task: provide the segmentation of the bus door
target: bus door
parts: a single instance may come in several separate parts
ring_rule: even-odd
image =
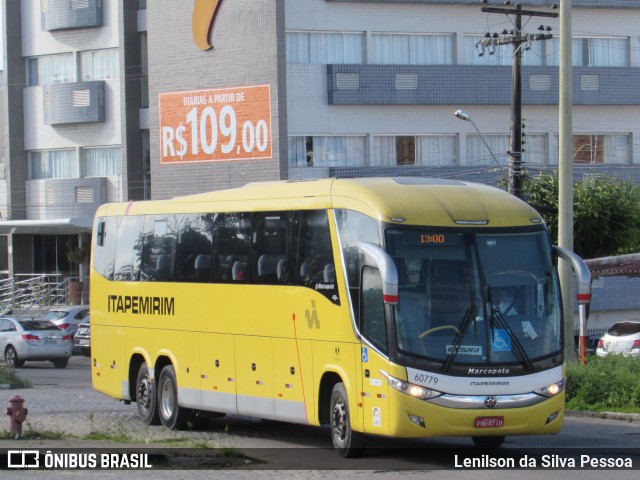
[[[388,359],[383,355],[387,350],[387,336],[385,308],[382,291],[382,284],[380,272],[377,268],[366,266],[362,268],[360,312],[359,318],[360,324],[360,331],[363,337],[361,349],[361,362],[362,384],[361,400],[363,415],[363,425],[366,433],[385,435],[389,433],[388,390],[388,384],[381,371],[388,371]]]

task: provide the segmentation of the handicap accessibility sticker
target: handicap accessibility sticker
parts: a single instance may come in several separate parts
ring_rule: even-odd
[[[368,348],[366,347],[362,347],[362,352],[361,350],[362,357],[362,361],[363,363],[367,363],[368,361]]]
[[[505,329],[493,329],[492,334],[491,351],[496,352],[508,352],[512,350],[511,345],[511,338]]]

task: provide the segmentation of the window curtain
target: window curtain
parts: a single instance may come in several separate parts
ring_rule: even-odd
[[[417,163],[421,165],[442,166],[453,165],[457,163],[456,144],[456,136],[450,135],[445,136],[417,136]]]
[[[117,49],[107,49],[101,50],[82,52],[81,57],[82,79],[86,81],[101,80],[119,77],[119,53]]]
[[[467,135],[467,155],[466,164],[476,166],[480,165],[489,166],[495,165],[495,161],[491,153],[492,151],[501,165],[507,165],[507,159],[506,153],[509,148],[509,135],[484,135],[484,139],[491,149],[491,152],[487,149],[481,137],[477,135]]]
[[[29,153],[30,167],[30,179],[34,180],[39,179],[68,178],[78,178],[78,171],[75,153],[75,150],[61,150],[37,151]]]
[[[629,164],[631,159],[631,153],[630,136],[622,134],[620,135],[608,135],[604,136],[605,154],[605,163],[622,164]]]
[[[395,136],[374,136],[374,151],[371,157],[371,166],[377,167],[384,166],[396,166],[396,141]]]
[[[106,147],[104,148],[87,148],[83,149],[83,172],[85,177],[98,177],[117,176],[121,175],[121,147]]]
[[[56,83],[62,83],[75,82],[76,78],[75,71],[75,64],[73,54],[63,54],[61,55],[50,55],[37,58],[38,66],[37,65],[38,77],[38,85],[42,85]]]
[[[364,34],[360,33],[303,32],[288,32],[286,36],[287,46],[287,63],[335,64],[354,63],[359,64],[364,62]]]

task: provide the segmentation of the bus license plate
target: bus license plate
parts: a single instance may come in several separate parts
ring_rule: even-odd
[[[475,428],[498,428],[504,426],[504,417],[502,416],[486,417],[475,417]]]

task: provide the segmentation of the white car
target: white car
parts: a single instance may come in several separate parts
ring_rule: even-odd
[[[67,334],[72,336],[75,335],[78,325],[85,317],[89,315],[89,305],[80,305],[78,306],[61,306],[52,308],[45,317],[45,320],[51,321]]]
[[[615,323],[599,341],[596,351],[596,355],[602,357],[611,354],[621,354],[636,357],[640,357],[640,321],[625,321]]]

